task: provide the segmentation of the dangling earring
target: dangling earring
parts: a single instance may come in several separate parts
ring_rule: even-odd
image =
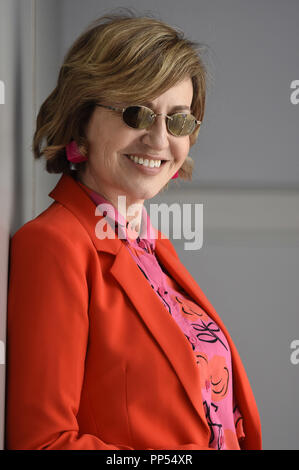
[[[82,155],[80,152],[76,142],[74,140],[72,141],[66,145],[66,150],[67,160],[71,162],[70,167],[73,170],[77,169],[76,168],[75,163],[79,163],[88,160],[88,158]]]
[[[171,179],[175,179],[179,177],[179,172],[177,171],[173,176]]]

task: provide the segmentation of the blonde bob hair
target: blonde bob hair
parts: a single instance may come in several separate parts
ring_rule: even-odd
[[[56,87],[44,102],[39,110],[33,142],[34,158],[46,157],[46,170],[50,173],[72,173],[66,154],[65,147],[71,140],[75,140],[82,155],[88,156],[88,144],[85,134],[85,129],[95,108],[95,104],[100,102],[139,104],[154,99],[187,77],[191,78],[194,90],[191,111],[198,120],[203,121],[206,93],[206,69],[198,51],[199,45],[184,38],[183,33],[159,20],[148,16],[139,16],[126,12],[126,14],[112,14],[99,18],[90,25],[73,44],[67,54],[61,67]],[[179,171],[179,176],[184,179],[192,180],[193,160],[188,156]],[[190,146],[194,144],[197,138],[198,129],[190,137]],[[77,169],[83,168],[86,162],[77,164]]]

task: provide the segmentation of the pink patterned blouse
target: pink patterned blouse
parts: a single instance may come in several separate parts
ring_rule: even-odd
[[[165,272],[155,256],[155,238],[151,236],[154,231],[145,207],[143,205],[140,231],[135,231],[119,212],[106,199],[77,180],[77,183],[87,192],[96,205],[103,204],[108,204],[110,209],[102,211],[107,221],[112,223],[118,237],[122,239],[135,262],[158,296],[162,303],[184,333],[196,357],[201,380],[201,393],[206,417],[210,430],[209,447],[220,450],[240,450],[239,441],[245,437],[242,422],[242,417],[234,401],[233,390],[231,356],[229,346],[224,335],[218,326],[199,305],[195,303],[185,291]]]

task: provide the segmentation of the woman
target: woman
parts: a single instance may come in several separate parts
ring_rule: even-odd
[[[261,434],[259,416],[250,386],[237,351],[222,321],[195,281],[181,263],[171,242],[152,226],[143,203],[166,187],[172,177],[191,179],[192,161],[188,154],[190,146],[194,144],[204,115],[206,71],[195,45],[171,27],[152,18],[123,15],[98,19],[72,46],[61,69],[57,86],[40,109],[34,141],[35,157],[46,156],[46,170],[63,174],[50,196],[54,201],[48,209],[20,229],[12,238],[8,314],[7,432],[6,445],[10,449],[261,449]]]

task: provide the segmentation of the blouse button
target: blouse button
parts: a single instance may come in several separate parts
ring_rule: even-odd
[[[209,391],[210,389],[210,385],[211,387],[210,382],[211,381],[207,380],[206,379],[205,384],[206,391]]]
[[[158,289],[158,293],[161,295],[165,294],[164,293],[164,289],[163,288],[159,286]]]

